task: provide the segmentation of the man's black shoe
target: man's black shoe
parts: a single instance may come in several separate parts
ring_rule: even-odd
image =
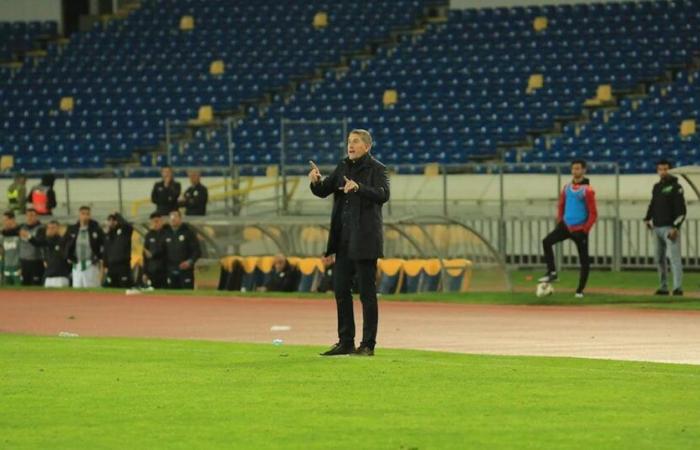
[[[322,356],[331,356],[348,355],[352,354],[356,351],[354,345],[355,344],[346,344],[338,342],[332,348],[325,352],[320,354]]]
[[[672,292],[673,296],[683,296],[683,290],[679,288],[678,289],[674,289]]]
[[[353,356],[374,356],[374,349],[370,348],[371,347],[363,346],[361,344],[353,354]]]
[[[667,296],[669,295],[669,291],[666,289],[658,289],[655,293],[654,295],[663,296]]]

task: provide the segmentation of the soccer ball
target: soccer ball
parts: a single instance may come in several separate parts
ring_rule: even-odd
[[[536,296],[540,298],[552,295],[554,293],[554,289],[550,283],[542,282],[537,285],[536,292]]]

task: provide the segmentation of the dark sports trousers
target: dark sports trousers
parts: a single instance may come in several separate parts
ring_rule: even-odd
[[[20,260],[22,285],[27,286],[39,286],[43,285],[44,269],[44,265],[42,260]]]
[[[564,223],[560,222],[555,229],[546,236],[543,242],[544,253],[548,272],[552,272],[556,271],[553,248],[555,244],[563,241],[569,239],[573,240],[577,248],[581,267],[580,268],[579,282],[577,292],[583,292],[587,283],[590,269],[590,261],[588,249],[588,235],[583,232],[570,232]]]
[[[194,271],[191,269],[187,270],[169,270],[167,277],[167,287],[170,289],[194,289]]]
[[[107,268],[107,287],[124,288],[130,288],[133,286],[131,268],[129,263],[124,264],[114,265]]]
[[[337,307],[338,327],[339,340],[341,344],[347,344],[354,343],[355,335],[355,326],[352,296],[353,281],[358,282],[358,288],[363,310],[363,337],[360,345],[375,349],[378,324],[378,307],[376,289],[376,280],[377,260],[351,260],[348,256],[347,244],[340,246],[336,255],[334,270],[334,289]]]
[[[151,286],[155,289],[163,289],[167,287],[167,275],[165,271],[161,271],[163,272],[159,272],[147,273],[145,274],[149,281]]]

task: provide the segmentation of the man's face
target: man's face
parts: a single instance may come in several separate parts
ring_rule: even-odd
[[[157,231],[161,229],[162,227],[162,218],[160,217],[150,218],[150,228]]]
[[[171,212],[169,216],[171,225],[176,228],[180,226],[182,222],[182,220],[181,215],[177,212]]]
[[[46,235],[49,237],[57,236],[59,233],[59,228],[57,224],[53,223],[49,223],[47,226],[46,231]]]
[[[365,143],[360,135],[355,133],[351,133],[348,137],[347,150],[348,156],[351,160],[355,160],[365,155],[369,150],[370,146]]]
[[[37,213],[34,211],[27,211],[26,214],[26,222],[31,225],[35,224],[37,221]]]
[[[10,229],[15,227],[16,226],[16,222],[15,218],[10,218],[6,216],[3,216],[3,227],[6,229]]]
[[[200,181],[201,175],[199,172],[193,171],[188,173],[188,176],[191,184],[194,185],[198,184]]]
[[[166,168],[168,167],[161,169],[161,174],[162,178],[164,181],[168,181],[172,180],[173,176],[173,173],[171,168]]]
[[[662,179],[668,177],[670,168],[668,164],[660,164],[658,165],[657,166],[657,173]]]
[[[585,169],[582,164],[578,163],[571,165],[571,171],[573,178],[578,179],[582,178],[585,174]]]
[[[107,224],[110,230],[112,230],[116,229],[118,224],[116,220],[113,218],[109,218],[107,222]]]
[[[274,261],[274,267],[277,272],[281,272],[285,267],[285,263],[286,261],[283,255],[276,255]]]
[[[91,219],[91,211],[86,209],[81,209],[79,212],[79,222],[84,225],[88,224]]]

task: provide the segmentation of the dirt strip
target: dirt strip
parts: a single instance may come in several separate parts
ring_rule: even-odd
[[[422,303],[383,302],[380,306],[380,330],[378,340],[378,352],[384,347],[485,354],[560,356],[700,364],[700,311],[678,311],[601,307],[496,306]],[[54,291],[0,291],[0,333],[18,333],[55,336],[64,331],[84,336],[153,337],[271,343],[273,339],[283,339],[286,344],[332,344],[335,340],[335,303],[331,300],[237,298],[233,297],[144,295],[130,296],[113,293]],[[356,304],[358,342],[361,331],[361,308]]]

